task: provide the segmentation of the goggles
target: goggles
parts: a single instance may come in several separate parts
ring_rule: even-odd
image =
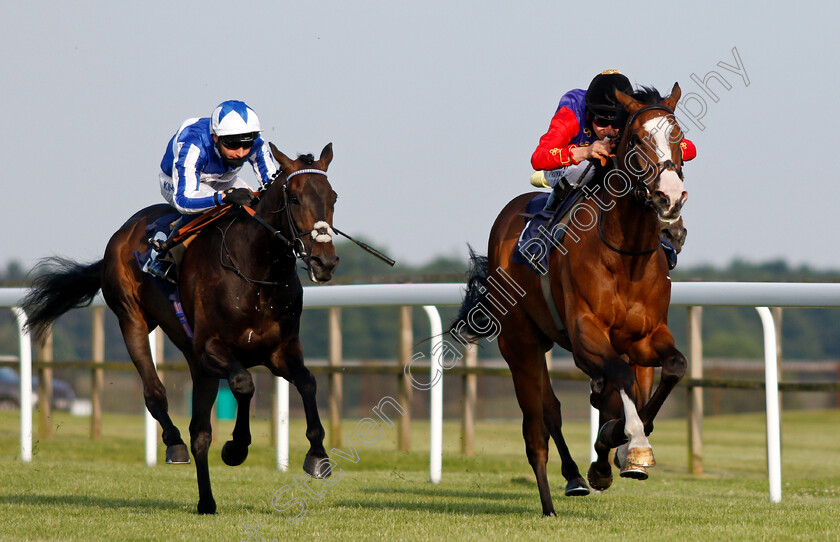
[[[620,129],[620,126],[616,125],[616,119],[608,119],[596,116],[595,116],[592,121],[596,126],[601,127],[612,127],[616,129]]]
[[[243,148],[249,149],[253,146],[254,142],[253,140],[244,140],[234,139],[220,138],[220,143],[226,148],[232,150]]]

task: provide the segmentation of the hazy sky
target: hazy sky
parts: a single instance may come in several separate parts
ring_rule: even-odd
[[[194,2],[103,2],[8,2],[4,5],[0,71],[3,127],[0,142],[5,175],[0,264],[17,258],[28,268],[40,257],[58,254],[84,260],[100,259],[110,235],[137,209],[162,201],[156,173],[167,141],[185,118],[209,115],[219,101],[244,99],[261,117],[265,137],[286,153],[319,152],[328,141],[335,145],[330,180],[340,197],[335,214],[335,226],[383,245],[396,260],[419,264],[438,254],[465,255],[467,242],[485,252],[488,231],[499,210],[514,196],[529,190],[530,156],[565,90],[586,86],[601,69],[618,68],[636,84],[653,85],[666,94],[678,80],[693,112],[705,111],[701,128],[680,116],[700,155],[684,169],[689,197],[683,214],[689,233],[681,262],[725,264],[737,256],[754,262],[781,257],[795,264],[840,268],[837,157],[838,147],[838,6],[831,3],[751,3],[603,2],[398,1]],[[727,81],[708,80],[717,103],[694,82],[714,70]],[[736,49],[748,80],[718,65],[737,67]]]

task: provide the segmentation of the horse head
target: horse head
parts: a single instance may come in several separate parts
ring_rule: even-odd
[[[655,89],[645,89],[631,96],[616,90],[616,97],[630,115],[617,152],[620,168],[640,181],[644,198],[655,210],[660,221],[667,224],[677,221],[687,197],[683,181],[681,143],[683,139],[683,133],[677,122],[673,112],[682,92],[676,82],[670,95],[663,99]]]
[[[313,282],[322,283],[330,280],[339,261],[333,242],[334,232],[331,227],[337,195],[328,181],[326,171],[333,157],[332,143],[325,146],[316,162],[312,155],[301,155],[296,160],[292,160],[277,149],[274,144],[270,144],[273,156],[279,164],[282,175],[277,182],[282,181],[282,200],[281,205],[296,248],[297,255],[307,266],[309,277]]]

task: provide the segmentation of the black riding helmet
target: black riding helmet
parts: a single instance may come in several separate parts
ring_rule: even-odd
[[[617,70],[611,69],[598,74],[591,82],[586,93],[585,99],[588,117],[598,117],[607,120],[615,120],[620,105],[615,98],[616,89],[628,94],[632,92],[632,86],[628,78]]]

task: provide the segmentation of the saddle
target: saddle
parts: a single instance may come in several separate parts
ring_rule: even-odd
[[[233,206],[228,205],[206,211],[190,221],[179,226],[176,232],[158,247],[153,247],[151,243],[144,251],[134,251],[133,254],[140,269],[144,268],[146,262],[150,259],[153,248],[162,249],[157,259],[173,263],[174,276],[176,280],[188,245],[203,228],[225,215]],[[181,323],[188,337],[192,338],[193,334],[184,314],[177,285],[166,280],[150,275],[157,286],[173,305],[176,315]],[[145,230],[145,239],[153,239],[159,232],[168,237],[175,226],[185,218],[173,208],[172,211],[165,214],[147,226]]]

